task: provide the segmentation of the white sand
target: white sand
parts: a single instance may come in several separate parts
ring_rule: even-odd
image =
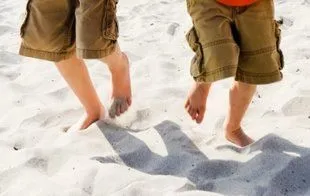
[[[100,123],[92,126],[84,133],[73,132],[67,133],[62,132],[79,119],[82,114],[80,105],[59,75],[51,63],[18,56],[20,14],[24,11],[25,1],[17,0],[0,0],[0,7],[0,196],[95,196],[118,195],[142,196],[177,195],[184,196],[215,195],[252,195],[256,196],[301,195],[310,195],[310,78],[310,0],[276,0],[276,15],[284,18],[282,47],[286,58],[285,81],[273,85],[260,87],[244,122],[245,131],[258,141],[248,148],[240,149],[226,142],[222,136],[221,124],[226,113],[228,90],[232,80],[228,80],[216,83],[208,100],[208,111],[204,123],[198,126],[192,122],[183,109],[183,104],[192,80],[189,74],[189,63],[193,54],[187,45],[184,35],[191,25],[184,0],[124,0],[120,1],[118,14],[121,28],[120,42],[122,47],[130,56],[134,103],[130,111],[117,121],[123,128]],[[102,100],[108,104],[110,90],[108,71],[104,65],[96,61],[88,61],[89,68]]]

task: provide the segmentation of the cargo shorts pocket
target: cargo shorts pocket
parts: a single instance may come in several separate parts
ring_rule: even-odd
[[[284,22],[278,21],[275,20],[274,22],[275,24],[275,31],[276,41],[276,45],[277,51],[279,55],[280,61],[279,69],[282,70],[284,67],[284,56],[282,50],[280,49],[281,37],[281,30],[280,25]]]
[[[118,23],[116,13],[118,0],[105,0],[104,3],[104,7],[103,12],[104,10],[103,17],[103,22],[102,27],[103,37],[107,39],[113,40],[117,40],[119,33]]]
[[[187,33],[186,38],[188,43],[191,48],[195,53],[195,55],[192,60],[191,65],[190,71],[192,76],[195,78],[201,77],[204,72],[205,74],[205,69],[203,65],[203,53],[202,46],[197,35],[197,33],[194,27]]]
[[[26,7],[26,12],[24,14],[24,18],[22,24],[21,22],[20,32],[20,36],[23,37],[24,37],[25,31],[26,26],[28,22],[30,13],[30,6],[31,0],[28,0]]]

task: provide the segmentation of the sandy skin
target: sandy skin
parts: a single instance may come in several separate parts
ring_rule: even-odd
[[[104,105],[101,102],[94,87],[88,72],[85,62],[81,59],[79,59],[74,55],[69,59],[56,63],[57,68],[70,87],[78,98],[83,106],[85,110],[85,114],[79,122],[75,126],[80,130],[87,129],[90,125],[99,120],[104,120],[107,116]],[[131,92],[131,86],[129,68],[129,62],[127,57],[125,53],[121,52],[121,51],[118,45],[115,51],[110,55],[101,60],[107,65],[111,73],[112,79],[112,103],[109,109],[109,114],[111,118],[115,118],[115,117],[120,115],[127,111],[130,106],[132,101]]]

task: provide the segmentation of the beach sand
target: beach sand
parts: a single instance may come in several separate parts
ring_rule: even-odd
[[[185,35],[191,26],[191,21],[186,11],[185,0],[120,0],[119,5],[118,16],[120,27],[120,45],[130,58],[133,93],[133,105],[127,113],[112,123],[97,122],[83,132],[65,131],[81,117],[83,111],[77,99],[57,72],[55,66],[49,62],[21,57],[17,54],[20,42],[19,33],[19,26],[23,20],[26,1],[17,0],[0,0],[0,177],[0,196],[135,196],[157,196],[164,195],[193,196],[238,195],[253,196],[310,195],[310,49],[310,0],[276,0],[276,16],[283,19],[282,32],[282,47],[285,57],[284,81],[272,85],[260,86],[243,123],[244,130],[257,142],[245,148],[239,148],[226,141],[223,136],[222,124],[227,112],[228,94],[232,79],[215,83],[208,100],[208,108],[204,122],[200,126],[191,121],[183,107],[187,93],[193,81],[189,74],[189,65],[193,54],[186,42]],[[90,72],[102,101],[108,105],[110,97],[110,76],[106,66],[97,61],[87,61]]]

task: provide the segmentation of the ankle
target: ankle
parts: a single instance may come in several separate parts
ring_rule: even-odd
[[[100,118],[100,113],[98,112],[87,112],[86,115],[87,119],[94,120],[99,120]]]
[[[104,114],[104,109],[102,105],[101,107],[97,107],[93,109],[89,110],[86,110],[86,112],[87,118],[92,119],[100,119],[103,114]]]
[[[241,129],[241,127],[240,123],[224,123],[224,129],[226,134],[233,133]]]
[[[211,84],[210,83],[200,82],[196,82],[195,85],[196,88],[200,90],[203,94],[208,95],[210,87],[211,87]]]

